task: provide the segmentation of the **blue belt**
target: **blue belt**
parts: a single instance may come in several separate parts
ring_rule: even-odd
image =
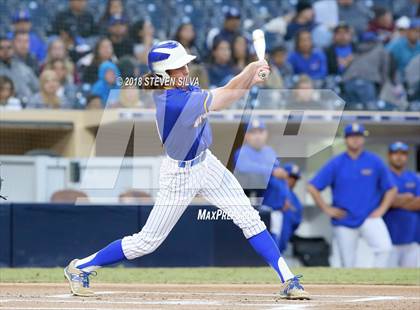
[[[178,167],[183,168],[187,167],[191,167],[205,160],[206,156],[206,151],[205,151],[200,154],[200,155],[193,159],[188,161],[178,161]]]

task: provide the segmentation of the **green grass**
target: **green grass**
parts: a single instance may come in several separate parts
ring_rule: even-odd
[[[208,284],[212,283],[267,284],[279,283],[276,274],[269,268],[264,267],[252,268],[123,268],[103,268],[94,279],[95,282],[108,283],[141,283]],[[420,285],[420,271],[415,269],[344,269],[322,268],[295,268],[293,273],[304,275],[303,283],[310,284],[363,284]],[[64,281],[62,268],[0,268],[0,282],[39,283],[59,283]]]

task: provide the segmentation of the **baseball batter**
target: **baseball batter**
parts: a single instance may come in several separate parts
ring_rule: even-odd
[[[332,220],[334,236],[338,245],[342,263],[346,267],[354,267],[357,247],[359,237],[364,237],[374,254],[375,267],[387,267],[389,256],[392,246],[390,236],[382,217],[391,205],[397,192],[389,171],[383,161],[376,155],[364,149],[365,136],[366,132],[362,124],[353,123],[346,126],[344,132],[347,151],[336,156],[326,163],[310,182],[308,189],[317,204]],[[333,201],[331,205],[327,204],[319,193],[329,186],[332,190]]]
[[[210,125],[206,117],[209,112],[226,108],[243,96],[250,87],[263,81],[259,72],[268,72],[269,68],[266,61],[253,62],[246,66],[243,71],[224,86],[210,91],[205,91],[197,87],[182,83],[189,76],[188,64],[196,57],[188,54],[182,45],[175,41],[164,41],[154,46],[149,53],[148,62],[152,75],[161,79],[173,79],[177,82],[171,87],[154,91],[154,98],[156,105],[156,118],[157,126],[166,154],[160,170],[160,187],[155,204],[142,231],[113,242],[97,252],[83,259],[73,259],[63,272],[69,282],[72,293],[79,296],[90,296],[94,295],[89,286],[89,277],[96,269],[128,259],[131,260],[152,253],[166,238],[193,198],[198,194],[227,213],[236,225],[241,229],[251,245],[277,273],[282,283],[280,294],[281,298],[298,299],[309,299],[309,295],[299,282],[299,277],[293,274],[280,254],[279,250],[256,211],[235,178],[209,150],[212,142],[212,133]]]

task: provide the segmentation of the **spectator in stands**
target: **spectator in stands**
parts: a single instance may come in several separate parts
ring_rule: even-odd
[[[26,108],[32,109],[47,108],[55,109],[66,108],[71,108],[70,104],[64,96],[59,96],[58,91],[60,87],[60,83],[57,74],[52,70],[44,70],[40,76],[40,91],[31,98]]]
[[[94,110],[103,109],[101,98],[100,96],[96,95],[89,95],[86,99],[86,109],[89,110]]]
[[[126,86],[121,89],[119,99],[117,103],[112,106],[114,108],[139,108],[140,106],[140,89],[134,86]]]
[[[5,108],[3,109],[18,110],[22,109],[21,103],[19,99],[15,97],[14,85],[12,80],[8,77],[6,76],[0,76],[0,109]]]
[[[16,32],[13,39],[13,44],[14,54],[16,58],[24,63],[33,70],[34,73],[39,74],[39,64],[37,58],[31,53],[29,48],[30,40],[29,34],[26,32]]]
[[[47,55],[45,63],[50,63],[55,60],[59,59],[64,61],[68,75],[67,79],[72,82],[77,83],[79,80],[78,74],[73,62],[71,60],[69,56],[63,41],[59,38],[56,38],[49,43]]]
[[[420,54],[420,19],[417,20],[413,19],[410,23],[409,28],[403,34],[403,35],[394,41],[390,42],[386,47],[390,54],[393,60],[394,60],[401,75],[403,75],[405,69],[409,62],[416,56]]]
[[[204,65],[200,56],[200,52],[198,48],[195,43],[196,34],[194,28],[194,27],[191,23],[187,22],[188,23],[183,23],[178,27],[174,37],[174,39],[182,44],[186,49],[189,54],[198,56],[189,64],[190,77],[193,78],[197,77],[200,83],[200,87],[204,89],[208,87],[209,83],[209,79],[207,71]]]
[[[212,41],[212,48],[218,42],[223,41],[227,41],[233,47],[233,42],[236,36],[240,35],[241,19],[241,15],[238,9],[234,7],[230,7],[225,14],[225,18],[223,27],[220,31],[214,38]]]
[[[141,76],[139,68],[136,65],[136,61],[134,57],[127,55],[121,58],[120,58],[117,64],[118,69],[119,68],[121,75],[122,78],[130,78],[134,77]]]
[[[298,78],[294,86],[294,90],[307,90],[312,92],[296,92],[298,100],[298,101],[305,102],[309,100],[312,96],[313,95],[309,96],[306,94],[311,94],[314,89],[314,84],[312,80],[308,75],[303,74],[298,77]]]
[[[213,47],[212,56],[211,62],[208,68],[209,79],[210,83],[210,87],[219,87],[224,85],[238,72],[232,63],[232,56],[231,47],[228,41],[224,40],[215,43]]]
[[[63,42],[71,60],[75,63],[81,58],[90,52],[90,47],[86,40],[75,32],[71,25],[63,25],[60,29],[59,36]]]
[[[133,40],[133,53],[137,60],[140,65],[140,69],[141,73],[145,73],[149,71],[147,57],[149,52],[151,48],[157,41],[154,37],[154,32],[155,30],[150,20],[146,19],[137,21],[131,26],[130,33],[130,39]],[[186,48],[188,46],[183,44]]]
[[[113,108],[136,108],[140,107],[140,91],[138,85],[123,85],[121,90],[119,96],[118,102],[111,106]],[[131,78],[136,77],[141,75],[135,61],[134,57],[130,56],[123,56],[119,61],[117,65],[120,72],[120,76],[125,80],[125,78]]]
[[[312,6],[310,2],[306,0],[302,0],[297,3],[296,8],[296,14],[287,27],[287,31],[285,36],[285,40],[290,40],[294,38],[300,31],[305,30],[311,32],[315,28],[316,24],[314,20],[314,12]]]
[[[189,54],[193,55],[197,55],[196,60],[195,58],[194,63],[201,63],[200,52],[195,43],[196,35],[194,27],[192,23],[188,22],[187,23],[183,23],[179,25],[175,34],[174,39],[175,40],[181,43],[185,48]]]
[[[108,24],[108,22],[111,16],[123,16],[127,18],[128,18],[126,10],[124,6],[124,2],[121,0],[108,0],[106,4],[106,7],[104,13],[100,19],[98,24],[99,28],[99,31],[104,35],[106,35],[106,31]]]
[[[375,33],[367,32],[362,35],[361,41],[359,44],[352,61],[343,75],[343,83],[344,93],[347,103],[346,108],[365,109],[371,108],[376,109],[376,103],[381,85],[384,85],[390,76],[389,63],[389,55],[384,48]]]
[[[387,43],[390,41],[395,30],[395,25],[393,19],[392,13],[388,9],[381,7],[375,7],[374,10],[374,18],[369,22],[367,30],[370,32],[376,33],[381,42]]]
[[[270,62],[271,66],[272,74],[279,74],[282,80],[282,87],[287,88],[291,88],[293,83],[293,68],[287,59],[288,55],[287,50],[284,46],[277,46],[271,51],[270,56]]]
[[[60,59],[55,59],[45,65],[45,70],[51,70],[55,72],[60,85],[57,91],[57,95],[61,98],[66,98],[66,101],[70,103],[73,106],[75,106],[77,101],[77,86],[73,83],[73,79],[69,72],[64,60]]]
[[[307,75],[303,74],[299,76],[293,90],[288,94],[292,96],[287,100],[287,108],[291,110],[327,110],[332,109],[331,100],[327,100],[330,98],[322,98],[320,91],[315,89],[314,81]]]
[[[407,31],[410,27],[410,20],[407,16],[403,16],[399,18],[398,18],[395,23],[396,31],[392,39],[388,44],[390,44],[394,41],[395,41],[401,37],[406,36]]]
[[[71,29],[75,36],[79,36],[85,38],[95,35],[97,31],[93,15],[87,11],[86,7],[87,1],[85,0],[69,0],[69,8],[57,14],[54,21],[52,26],[52,30],[53,34],[60,34],[63,28],[67,29]]]
[[[333,43],[326,51],[327,60],[328,66],[328,73],[335,75],[341,75],[347,68],[353,60],[354,55],[355,47],[352,42],[352,32],[348,24],[344,23],[341,23],[334,28],[334,32]]]
[[[14,54],[11,39],[4,37],[0,37],[0,75],[4,75],[8,77],[13,80],[13,83],[16,89],[16,94],[19,99],[24,103],[26,103],[32,95],[34,93],[38,90],[38,80],[31,68],[30,68],[22,62],[14,58]]]
[[[80,60],[79,63],[82,73],[82,79],[84,83],[92,84],[98,80],[98,71],[100,64],[106,61],[111,61],[115,63],[117,60],[116,56],[114,55],[114,51],[112,43],[109,38],[103,37],[98,40],[95,45],[93,52],[87,55]]]
[[[312,79],[319,80],[324,79],[327,75],[327,62],[326,57],[323,51],[313,48],[311,33],[306,30],[301,30],[297,35],[295,42],[295,51],[291,52],[288,57],[288,61],[293,67],[294,74],[305,74],[309,75]]]
[[[393,1],[392,6],[394,16],[406,16],[409,18],[416,18],[420,17],[420,0],[400,0],[398,1]]]
[[[128,31],[128,19],[123,16],[111,16],[108,22],[108,37],[111,41],[113,46],[114,53],[118,58],[127,55],[133,55],[133,44],[131,40],[129,40]]]
[[[35,55],[38,62],[42,62],[45,58],[47,49],[47,47],[44,41],[36,32],[32,31],[32,25],[30,15],[28,10],[18,10],[12,15],[13,30],[12,37],[16,33],[24,32],[29,34],[29,50],[31,54]]]
[[[408,100],[411,101],[409,109],[413,111],[420,111],[420,69],[419,71],[420,65],[420,54],[416,55],[406,67],[404,71],[405,80],[405,84],[407,89]]]
[[[288,14],[276,16],[263,25],[262,28],[265,29],[265,34],[267,38],[271,37],[275,40],[269,40],[268,41],[266,37],[267,48],[271,49],[283,41],[282,39],[287,31],[287,26],[292,20],[295,16],[295,12],[289,12]]]
[[[243,36],[239,35],[234,39],[232,47],[232,55],[233,61],[237,69],[237,70],[241,71],[247,64],[251,62],[251,56],[249,51],[247,39]]]
[[[104,61],[99,67],[98,74],[98,78],[97,82],[93,85],[91,93],[101,97],[102,106],[112,105],[117,103],[119,98],[119,86],[117,83],[117,79],[120,75],[119,69],[115,64],[110,61]]]
[[[349,0],[337,0],[338,5],[339,21],[343,22],[349,25],[358,35],[365,31],[367,27],[370,18],[371,12],[364,6],[359,1]]]

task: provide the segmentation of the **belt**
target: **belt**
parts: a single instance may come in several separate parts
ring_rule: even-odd
[[[187,167],[191,167],[205,160],[206,156],[206,151],[203,151],[202,153],[193,159],[188,161],[178,161],[178,167],[183,168]]]

